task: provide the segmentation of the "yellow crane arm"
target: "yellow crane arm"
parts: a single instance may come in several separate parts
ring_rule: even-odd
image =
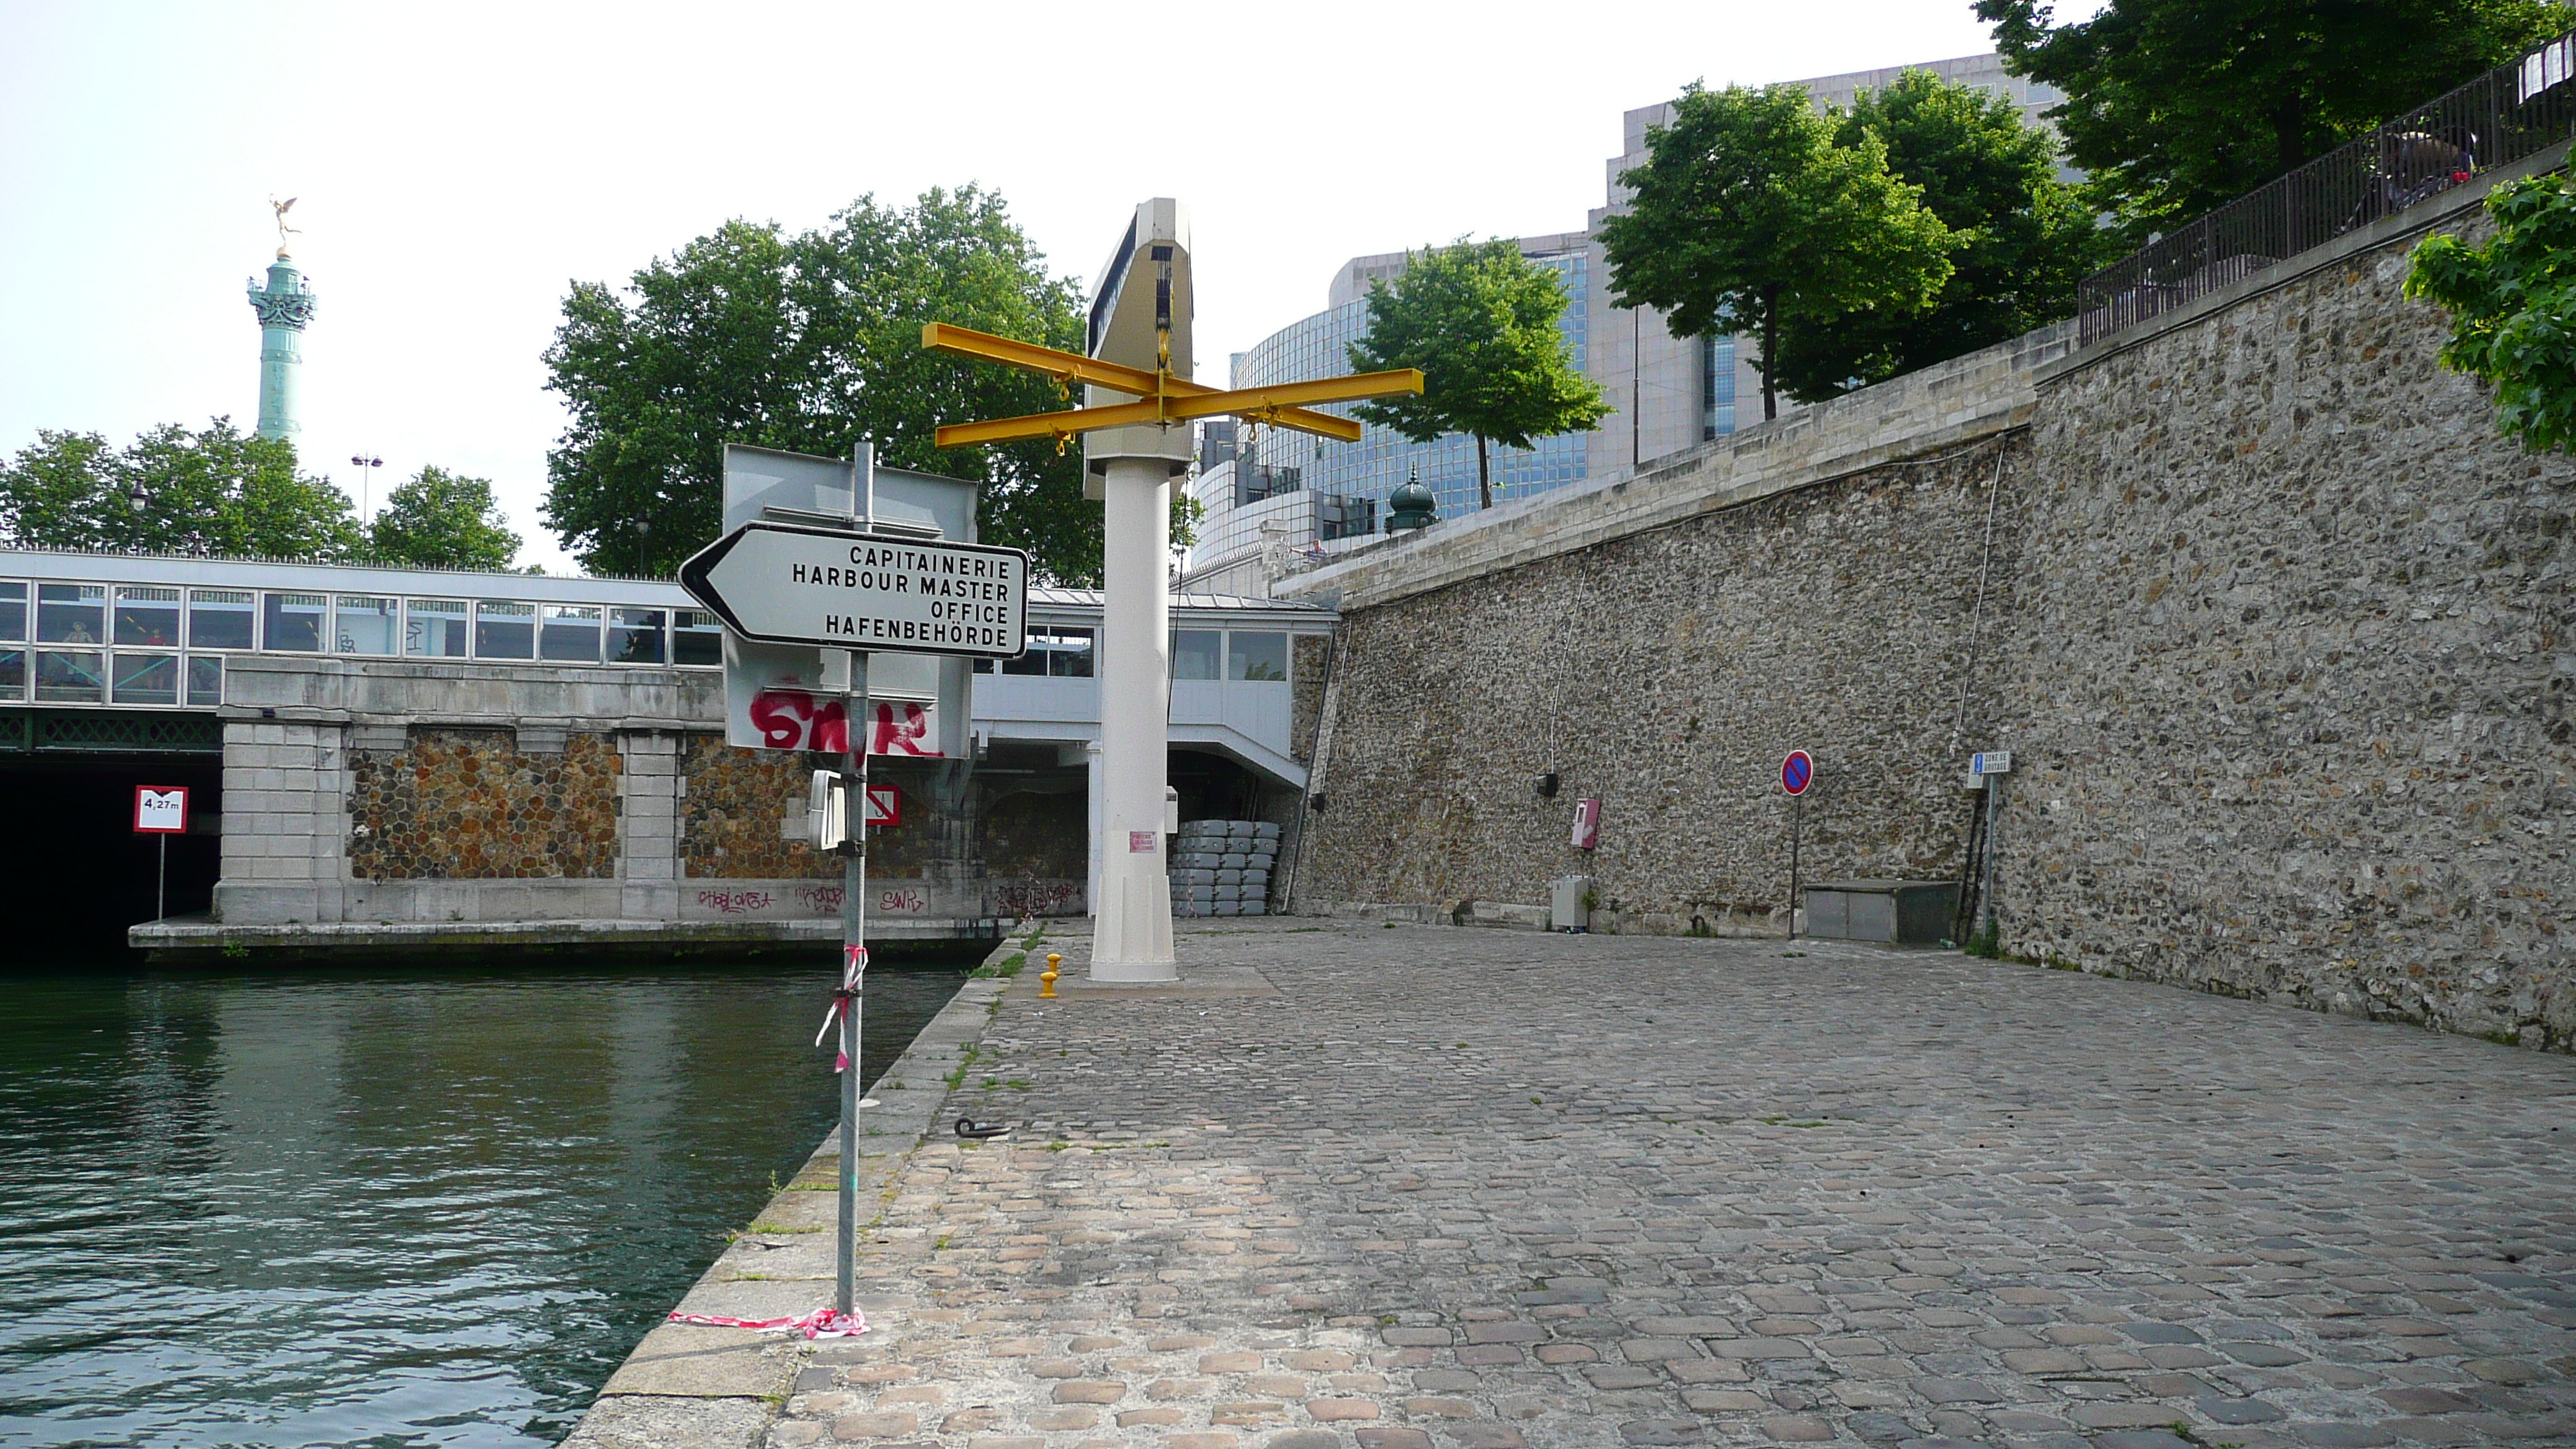
[[[1192,394],[980,422],[940,426],[936,433],[937,446],[948,447],[1050,437],[1062,438],[1104,428],[1176,421],[1232,414],[1264,423],[1356,442],[1361,432],[1358,422],[1307,411],[1298,404],[1359,399],[1422,391],[1423,375],[1413,368],[1390,371],[1232,391],[1202,391]]]
[[[1136,396],[1149,404],[1160,398],[1158,410],[1133,417],[1120,405],[940,427],[936,437],[941,447],[1069,435],[1098,428],[1230,414],[1247,414],[1266,424],[1345,441],[1357,441],[1362,431],[1356,422],[1309,409],[1304,403],[1348,400],[1422,390],[1422,374],[1412,369],[1226,393],[1194,382],[934,321],[923,326],[925,349],[1047,374],[1067,383],[1077,381]]]

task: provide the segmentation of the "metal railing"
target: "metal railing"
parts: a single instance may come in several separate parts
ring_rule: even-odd
[[[2079,345],[2089,345],[2209,294],[2499,167],[2520,161],[2576,134],[2576,32],[2570,32],[2164,235],[2078,284]]]

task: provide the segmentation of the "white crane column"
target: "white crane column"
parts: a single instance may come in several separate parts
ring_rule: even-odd
[[[1102,783],[1100,896],[1096,904],[1091,976],[1102,981],[1144,982],[1176,980],[1165,840],[1169,693],[1169,607],[1167,575],[1171,468],[1166,459],[1151,457],[1107,459],[1105,484],[1104,635],[1102,642]]]

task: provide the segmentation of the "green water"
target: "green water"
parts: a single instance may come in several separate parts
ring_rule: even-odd
[[[560,1440],[614,1368],[829,1128],[836,1106],[828,1055],[810,1047],[828,998],[829,964],[657,970],[281,974],[221,977],[109,967],[0,978],[0,1445],[534,1445]],[[866,1069],[872,1079],[955,991],[963,970],[879,967],[868,978]]]

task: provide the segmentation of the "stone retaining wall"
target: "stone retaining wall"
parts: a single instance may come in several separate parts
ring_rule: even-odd
[[[2400,238],[2041,382],[2032,489],[2017,498],[2013,531],[2026,540],[2011,647],[2010,743],[2030,768],[2015,776],[2001,839],[2006,949],[2074,965],[2564,1047],[2576,1036],[2576,984],[2562,927],[2571,895],[2571,676],[2576,676],[2568,581],[2576,562],[2569,459],[2531,455],[2499,434],[2485,389],[2437,364],[2446,315],[2401,296],[2411,238]]]
[[[1783,930],[1789,893],[1791,806],[1773,775],[1787,749],[1808,748],[1822,765],[1800,832],[1805,876],[1956,876],[1969,804],[1956,783],[1952,728],[1968,684],[1971,728],[1986,725],[1994,661],[1971,659],[1989,491],[2019,467],[2027,444],[2017,435],[1991,439],[1936,459],[1886,466],[1355,613],[1344,623],[1324,811],[1309,815],[1301,901],[1546,902],[1553,877],[1592,874],[1603,906],[1652,929]],[[1603,800],[1600,848],[1587,853],[1569,843],[1576,801]],[[1997,611],[2011,575],[2009,556],[1991,571],[1985,610]]]
[[[1550,877],[1592,873],[1609,920],[1628,930],[1782,930],[1790,811],[1771,773],[1792,746],[1816,752],[1820,782],[1805,815],[1804,875],[1953,876],[1975,806],[1958,779],[1971,749],[2013,750],[2000,832],[2001,949],[2024,958],[2565,1048],[2576,1043],[2576,975],[2561,928],[2571,879],[2571,491],[2576,466],[2503,440],[2484,390],[2438,365],[2445,318],[2401,295],[2408,251],[2429,227],[2482,231],[2473,185],[2078,356],[2037,337],[1711,444],[1648,469],[1373,547],[1287,586],[1344,606],[1297,886],[1301,910],[1390,901],[1457,918],[1477,901],[1544,902]],[[1567,843],[1576,799],[1605,801],[1599,851]]]
[[[429,728],[412,732],[403,749],[352,751],[347,858],[352,875],[372,879],[566,878],[602,879],[614,876],[619,847],[619,756],[611,740],[593,733],[568,736],[562,754],[522,755],[510,730]]]

